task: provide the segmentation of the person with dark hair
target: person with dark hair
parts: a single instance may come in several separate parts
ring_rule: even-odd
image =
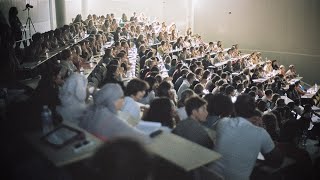
[[[36,99],[41,107],[44,105],[48,105],[48,106],[51,110],[55,110],[56,106],[60,104],[59,94],[59,90],[64,83],[64,78],[65,70],[64,72],[62,66],[58,64],[53,66],[49,69],[48,73],[45,73],[41,78],[36,89],[33,97]]]
[[[175,68],[175,70],[172,76],[172,81],[174,84],[181,75],[181,70],[183,66],[182,62],[181,64],[180,62]]]
[[[224,80],[223,79],[219,79],[221,80],[216,81],[215,88],[212,90],[212,94],[216,94],[219,93],[220,87],[224,84]]]
[[[299,96],[300,97],[306,94],[306,91],[302,88],[301,83],[300,81],[297,81],[293,84],[295,84],[295,89],[297,92]]]
[[[156,79],[155,77],[151,76],[149,76],[144,79],[148,84],[149,85],[149,89],[147,89],[145,94],[144,96],[139,102],[143,104],[150,104],[155,97],[156,96],[155,93],[156,90],[159,85],[159,84]]]
[[[22,29],[23,27],[21,22],[17,15],[18,15],[18,11],[16,7],[11,7],[9,10],[9,21],[11,28],[13,32],[13,37],[14,35],[15,41],[23,40],[22,39]],[[16,48],[19,48],[21,42],[17,42],[16,44]],[[23,41],[24,43],[24,48],[27,45],[25,41]]]
[[[135,78],[135,79],[130,80],[127,85],[126,88],[125,94],[126,96],[124,100],[124,104],[121,110],[123,112],[127,113],[131,116],[136,120],[140,120],[140,111],[141,113],[140,107],[137,102],[141,100],[144,97],[145,93],[146,90],[149,89],[148,85],[146,81]]]
[[[95,154],[92,160],[93,166],[95,170],[94,172],[98,180],[146,180],[150,178],[152,170],[152,165],[153,165],[151,156],[147,150],[138,142],[128,138],[119,138],[108,141],[102,146],[98,150]]]
[[[181,75],[176,81],[174,84],[174,88],[177,92],[179,89],[179,88],[183,82],[185,79],[186,81],[186,77],[189,72],[190,71],[186,68],[183,68],[181,71]]]
[[[294,84],[290,84],[288,90],[286,92],[287,97],[294,101],[298,100],[301,101],[300,96],[296,89],[296,85]]]
[[[215,129],[216,126],[220,119],[225,118],[223,117],[228,117],[232,115],[234,111],[233,104],[230,98],[227,96],[221,93],[217,93],[219,94],[208,94],[203,98],[207,101],[208,105],[207,108],[208,114],[207,121],[206,121],[201,124],[211,129]]]
[[[204,88],[202,84],[201,83],[197,83],[194,87],[193,89],[195,93],[196,94],[200,97],[202,97],[204,94],[203,90],[204,92]]]
[[[183,82],[179,88],[177,92],[178,98],[179,100],[181,97],[181,95],[183,91],[189,88],[190,88],[190,87],[195,79],[196,79],[196,77],[194,73],[191,72],[187,74],[186,78]]]
[[[105,79],[103,79],[101,84],[104,85],[108,83],[115,83],[119,84],[122,88],[122,90],[125,90],[125,87],[122,81],[121,80],[121,74],[120,69],[118,63],[120,63],[116,60],[112,60],[107,67],[107,69]]]
[[[67,70],[67,74],[70,75],[74,72],[78,71],[77,67],[73,64],[73,62],[71,58],[71,51],[70,49],[66,49],[61,52],[61,60],[60,62],[61,66]]]
[[[299,131],[300,133],[299,126],[296,120],[290,120],[285,123],[281,129],[280,134],[279,143],[278,141],[277,146],[286,157],[288,157],[292,158],[296,161],[295,164],[289,167],[283,172],[282,173],[285,179],[291,179],[295,180],[306,179],[311,179],[312,173],[312,161],[308,152],[305,150],[298,147],[297,142],[300,136]]]
[[[272,95],[270,107],[271,111],[276,105],[277,98],[278,99],[282,97],[279,95],[280,94],[275,93]]]
[[[253,125],[264,128],[263,122],[261,118],[262,118],[262,114],[263,114],[259,109],[255,109],[253,113],[250,118],[247,118]]]
[[[279,136],[279,132],[277,130],[277,117],[272,113],[267,113],[262,116],[262,120],[264,124],[265,128],[269,134],[270,136],[273,140],[274,141],[278,142],[280,137]]]
[[[225,90],[225,94],[231,98],[235,96],[235,90],[233,86],[229,85],[227,85]]]
[[[206,121],[207,115],[208,115],[207,108],[207,102],[199,97],[195,96],[188,99],[185,106],[187,114],[189,117],[188,118],[184,120],[179,122],[172,132],[173,133],[200,145],[208,148],[211,149],[213,148],[213,141],[208,134],[208,133],[200,123]]]
[[[159,122],[160,122],[162,126],[163,126],[170,129],[167,131],[171,131],[176,125],[175,117],[175,108],[170,99],[166,98],[155,98],[150,104],[150,108],[142,119],[146,121]]]
[[[103,57],[103,61],[102,59],[103,63],[104,63],[108,65],[110,61],[114,58],[112,54],[112,48],[106,48],[105,51],[105,53]]]
[[[262,97],[262,101],[265,101],[267,105],[267,108],[270,109],[272,101],[273,91],[270,89],[266,89],[264,94],[266,94]]]
[[[184,120],[188,118],[188,116],[185,109],[185,104],[187,99],[195,95],[194,91],[190,89],[186,89],[181,95],[181,99],[178,101],[177,106],[178,107],[177,112],[180,119],[180,120]]]
[[[223,175],[225,179],[249,179],[250,176],[256,162],[259,152],[261,152],[265,158],[265,162],[271,166],[278,167],[282,164],[283,158],[280,152],[276,148],[274,143],[266,130],[253,124],[248,120],[255,115],[255,102],[253,98],[248,95],[239,95],[234,105],[237,118],[225,118],[219,121],[216,128],[216,144],[214,150],[221,154],[222,157],[210,165],[210,168]]]
[[[239,83],[238,85],[237,83],[236,90],[236,96],[241,95],[242,94],[244,90],[244,86],[243,83]]]

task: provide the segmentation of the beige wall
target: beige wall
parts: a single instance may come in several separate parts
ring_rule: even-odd
[[[265,57],[278,59],[283,65],[295,64],[301,76],[305,76],[304,80],[309,83],[320,82],[320,49],[320,1],[316,0],[222,0],[193,0],[196,2],[194,8],[195,14],[194,18],[195,24],[194,28],[196,33],[201,33],[204,40],[222,40],[226,47],[236,43],[240,43],[240,48],[249,51],[257,50],[262,52]]]
[[[88,0],[89,2],[88,13],[92,14],[94,13],[98,15],[105,15],[112,12],[114,13],[116,17],[120,17],[124,11],[127,14],[128,18],[135,12],[139,15],[142,11],[146,17],[151,17],[151,21],[155,18],[159,18],[157,19],[161,21],[165,21],[168,23],[175,22],[179,29],[185,30],[187,26],[191,23],[188,17],[190,13],[192,0]],[[82,14],[86,16],[88,14]]]
[[[27,16],[27,11],[22,11],[25,9],[26,3],[28,3],[34,6],[30,11],[30,17],[35,27],[36,31],[42,32],[50,30],[50,23],[49,4],[49,0],[0,0],[0,10],[8,20],[8,14],[10,7],[14,6],[17,7],[18,11],[18,16],[22,24],[26,24]],[[32,27],[32,29],[32,35],[34,32]]]

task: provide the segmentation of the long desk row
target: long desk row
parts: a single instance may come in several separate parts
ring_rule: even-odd
[[[54,57],[60,53],[64,50],[69,48],[88,38],[90,36],[86,34],[84,37],[80,38],[76,38],[71,42],[67,45],[59,48],[47,53],[43,56],[40,56],[38,61],[30,62],[24,62],[22,65],[21,63],[21,68],[25,69],[30,70],[34,69],[43,63],[44,63],[50,59]]]

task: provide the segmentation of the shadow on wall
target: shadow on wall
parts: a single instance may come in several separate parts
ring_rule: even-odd
[[[294,64],[299,75],[303,77],[302,81],[303,81],[311,85],[316,84],[314,83],[320,84],[320,55],[301,54],[297,53],[284,52],[268,51],[260,50],[242,49],[241,51],[245,53],[250,53],[254,51],[258,51],[262,53],[263,59],[267,58],[270,59],[276,59],[279,63],[279,65],[283,64],[286,68],[287,71],[289,64]]]

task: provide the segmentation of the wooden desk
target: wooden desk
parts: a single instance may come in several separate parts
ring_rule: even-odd
[[[93,144],[86,147],[78,152],[74,152],[73,146],[77,143],[81,142],[80,141],[80,140],[74,142],[63,147],[59,149],[56,149],[46,143],[40,139],[42,136],[42,132],[34,132],[25,134],[25,137],[30,144],[38,151],[43,154],[45,158],[46,158],[50,161],[57,167],[61,167],[81,160],[91,157],[95,152],[97,148],[101,146],[103,142],[99,139],[92,135],[86,131],[68,122],[63,123],[67,125],[80,130],[85,133],[86,139],[92,142]]]
[[[88,35],[86,35],[82,38],[78,38],[74,39],[74,41],[69,43],[69,44],[54,50],[50,52],[48,52],[46,56],[35,57],[35,59],[38,58],[40,59],[38,61],[30,62],[23,62],[25,63],[21,64],[21,68],[30,70],[34,69],[43,63],[54,57],[60,53],[65,49],[67,49],[72,46],[84,40],[90,36]]]
[[[153,153],[170,162],[180,167],[186,171],[189,171],[197,168],[216,160],[222,156],[220,154],[212,150],[206,148],[190,141],[178,136],[171,133],[162,133],[151,140],[153,141],[145,146]]]

